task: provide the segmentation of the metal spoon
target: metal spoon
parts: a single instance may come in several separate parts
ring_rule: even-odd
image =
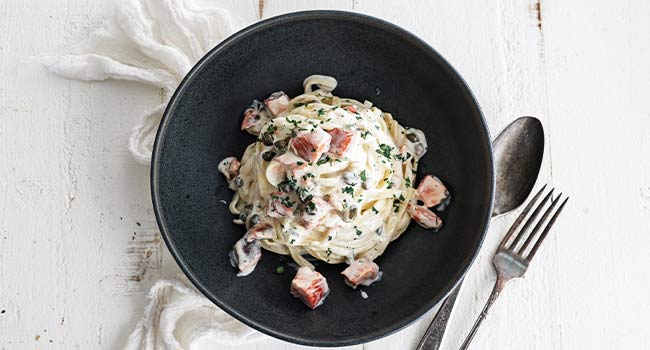
[[[495,163],[495,172],[496,176],[495,195],[492,217],[507,213],[519,207],[529,195],[536,181],[540,168],[544,150],[544,132],[541,122],[535,117],[520,117],[507,126],[497,137],[493,142],[493,151]],[[440,308],[417,347],[416,350],[437,350],[440,346],[449,320],[463,281],[454,288]]]

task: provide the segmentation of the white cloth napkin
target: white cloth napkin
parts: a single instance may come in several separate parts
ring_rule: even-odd
[[[196,7],[184,0],[124,0],[117,6],[113,17],[101,28],[92,33],[89,38],[71,49],[69,53],[38,56],[34,58],[51,71],[65,78],[88,81],[99,81],[109,79],[136,81],[162,89],[164,97],[162,103],[145,114],[140,123],[134,126],[129,142],[129,148],[136,160],[143,164],[149,164],[156,131],[162,114],[171,96],[182,79],[195,63],[209,50],[232,33],[232,21],[228,11],[213,7]]]
[[[149,164],[156,131],[163,111],[175,89],[187,72],[206,52],[232,33],[232,23],[228,11],[213,7],[196,8],[184,0],[124,0],[117,7],[114,15],[104,26],[92,33],[90,37],[64,54],[45,54],[34,58],[55,74],[70,79],[92,81],[111,79],[134,81],[161,88],[164,94],[163,102],[145,114],[140,122],[134,126],[129,142],[129,148],[136,160],[144,164]],[[261,339],[263,335],[242,324],[228,315],[191,287],[183,277],[158,281],[150,290],[143,316],[128,339],[124,349],[133,350],[184,349],[188,350],[213,349],[225,344],[232,345],[249,343]]]
[[[188,285],[184,277],[179,276],[173,279],[160,280],[154,284],[147,297],[148,302],[145,308],[143,316],[129,337],[125,346],[124,350],[182,349],[189,350],[218,349],[220,345],[238,345],[254,342],[262,338],[262,334],[246,326],[225,313]]]

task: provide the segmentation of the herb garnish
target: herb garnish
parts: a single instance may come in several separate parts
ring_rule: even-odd
[[[380,144],[378,149],[375,151],[379,154],[389,159],[391,158],[391,153],[393,149],[394,148],[389,145],[385,144]]]
[[[305,210],[309,215],[315,215],[316,211],[316,205],[312,202],[310,202],[306,205]]]
[[[290,197],[286,196],[287,197],[282,197],[281,202],[284,206],[289,207],[287,208],[294,207],[292,206],[296,203],[290,200]]]
[[[326,163],[330,161],[330,157],[326,155],[324,156],[323,156],[318,160],[316,164],[319,166]]]

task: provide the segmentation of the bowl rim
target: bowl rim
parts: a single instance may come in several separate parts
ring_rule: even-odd
[[[495,184],[495,172],[490,132],[479,104],[467,83],[445,58],[426,42],[404,28],[379,18],[354,12],[335,10],[309,10],[283,14],[256,22],[234,33],[209,51],[195,64],[182,80],[170,99],[162,116],[155,138],[150,168],[150,187],[154,212],[159,229],[169,251],[184,274],[197,289],[213,303],[237,320],[254,329],[278,339],[302,345],[327,347],[356,345],[379,339],[397,332],[416,322],[447,297],[461,282],[478,255],[489,227],[494,198]],[[165,134],[179,95],[183,93],[188,83],[194,79],[198,71],[217,54],[243,37],[263,30],[268,26],[298,19],[308,19],[311,18],[326,18],[353,21],[392,32],[410,43],[423,49],[433,56],[451,76],[459,82],[464,94],[471,100],[478,115],[482,131],[488,141],[484,148],[488,160],[490,183],[488,203],[482,224],[483,228],[475,249],[465,260],[461,271],[443,287],[443,291],[429,300],[410,316],[394,324],[363,335],[333,339],[318,339],[284,334],[246,317],[233,308],[225,304],[208,290],[192,272],[172,243],[162,210],[158,188],[158,167],[161,154],[160,143]]]

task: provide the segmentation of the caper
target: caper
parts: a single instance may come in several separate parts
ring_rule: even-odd
[[[269,146],[273,145],[273,136],[269,133],[263,133],[261,137],[261,139],[264,145]]]
[[[348,222],[350,222],[354,220],[357,216],[357,211],[355,206],[352,206],[343,212],[343,221]]]
[[[246,221],[248,213],[247,211],[241,211],[239,215],[239,219],[244,222]]]
[[[236,176],[234,179],[235,186],[236,184],[238,187],[242,187],[243,185],[243,180],[240,176]]]
[[[378,227],[375,231],[375,232],[377,235],[381,235],[383,232],[383,226]]]
[[[285,138],[287,139],[279,140],[277,141],[273,144],[278,151],[278,152],[282,153],[286,152],[289,142],[290,138]]]
[[[260,219],[259,220],[259,215],[255,214],[251,216],[250,221],[251,225],[257,225],[259,223]]]
[[[272,151],[267,151],[263,153],[262,152],[262,157],[265,161],[269,162],[270,161],[276,156],[276,152]]]
[[[407,133],[406,136],[408,140],[414,143],[419,141],[419,139],[416,134],[412,133]]]

